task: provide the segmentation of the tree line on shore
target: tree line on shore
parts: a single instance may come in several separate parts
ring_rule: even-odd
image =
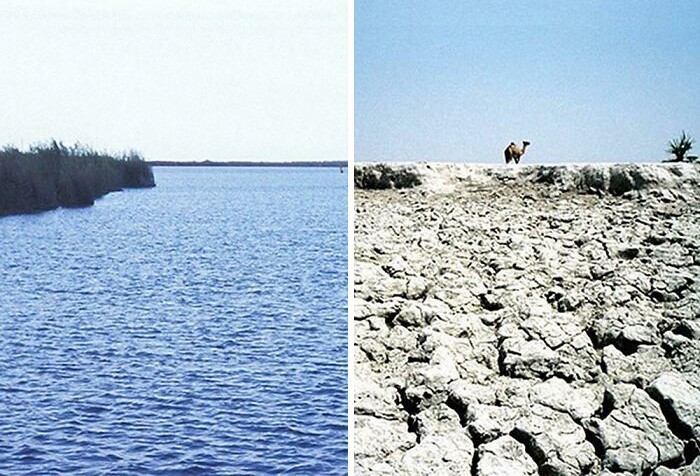
[[[133,151],[122,154],[111,155],[80,144],[67,146],[60,142],[52,141],[50,143],[31,146],[27,151],[10,146],[0,149],[0,216],[9,214],[30,213],[62,207],[76,207],[93,205],[95,199],[111,192],[126,188],[154,187],[155,183],[151,167],[137,152]]]

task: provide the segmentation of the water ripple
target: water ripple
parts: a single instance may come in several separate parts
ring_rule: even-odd
[[[329,170],[291,169],[160,169],[155,170],[158,188],[111,194],[89,209],[68,210],[0,219],[0,474],[155,474],[170,475],[347,474],[347,317],[347,210],[345,176]]]

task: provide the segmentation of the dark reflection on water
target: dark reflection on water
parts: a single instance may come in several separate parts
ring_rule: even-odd
[[[91,208],[0,218],[0,474],[347,474],[347,177],[336,169],[156,168],[157,188],[110,194]]]

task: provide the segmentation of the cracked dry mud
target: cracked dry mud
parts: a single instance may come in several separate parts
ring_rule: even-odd
[[[406,169],[423,183],[413,189],[355,190],[354,421],[355,475],[580,475],[585,474],[700,475],[700,194],[698,166],[627,166],[616,169],[568,167],[491,168],[449,165],[394,166],[377,170],[370,164],[356,169],[356,176]]]

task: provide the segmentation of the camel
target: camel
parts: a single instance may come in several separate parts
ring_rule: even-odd
[[[519,163],[521,156],[525,154],[526,149],[531,143],[527,141],[523,141],[523,148],[518,148],[514,142],[511,142],[504,152],[506,164],[508,164],[513,160],[517,165]]]

